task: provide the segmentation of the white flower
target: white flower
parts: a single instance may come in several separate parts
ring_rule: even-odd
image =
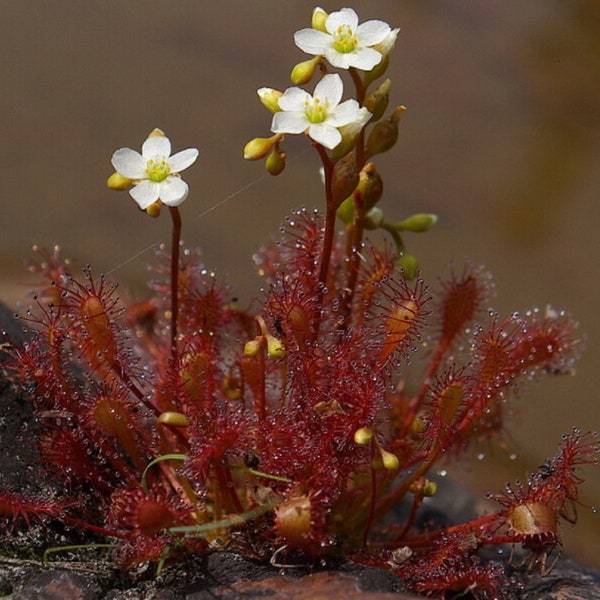
[[[335,148],[343,138],[338,129],[356,121],[364,121],[366,108],[361,109],[357,101],[353,99],[340,103],[343,93],[343,83],[341,77],[337,74],[330,74],[324,76],[316,86],[312,96],[303,89],[297,87],[287,88],[278,102],[281,111],[274,114],[271,129],[273,133],[288,133],[293,134],[306,133],[315,141],[329,149]]]
[[[179,152],[171,156],[171,142],[160,130],[155,129],[143,143],[141,154],[129,148],[122,148],[115,151],[111,159],[111,163],[119,175],[132,180],[133,186],[128,192],[143,210],[159,200],[169,206],[177,206],[185,200],[189,191],[187,183],[181,179],[179,173],[194,163],[199,153],[197,149],[191,148]]]
[[[343,8],[339,11],[330,13],[325,22],[325,32],[310,28],[302,29],[294,34],[294,40],[297,46],[306,53],[316,55],[324,55],[330,64],[335,67],[345,69],[354,67],[368,72],[382,60],[382,53],[372,47],[383,42],[391,32],[390,26],[385,22],[378,20],[371,20],[359,25],[357,13],[351,8]]]

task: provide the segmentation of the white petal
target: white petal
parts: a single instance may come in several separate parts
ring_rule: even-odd
[[[313,124],[309,127],[308,134],[312,139],[327,148],[332,149],[339,144],[342,138],[341,133],[334,127],[329,126],[327,123],[321,123],[319,124]]]
[[[309,54],[319,55],[324,53],[324,48],[332,43],[332,37],[324,32],[310,28],[306,28],[299,31],[294,34],[294,42],[301,50]]]
[[[177,206],[183,202],[187,198],[189,191],[187,183],[178,177],[170,176],[160,183],[160,191],[159,193],[161,201],[166,205],[171,206]]]
[[[358,21],[358,17],[356,12],[350,8],[342,8],[340,11],[332,12],[328,17],[325,23],[325,28],[329,33],[333,34],[339,26],[347,25],[353,30],[357,29]]]
[[[360,109],[358,102],[354,99],[350,99],[337,106],[327,120],[327,124],[337,128],[348,124],[354,121],[360,121],[364,118],[364,114]]]
[[[111,162],[118,174],[130,179],[141,179],[146,176],[145,171],[146,162],[141,154],[129,148],[122,148],[115,151],[111,159]]]
[[[142,146],[142,155],[146,160],[158,157],[169,157],[171,153],[171,144],[169,139],[164,136],[151,136],[146,139]]]
[[[359,25],[356,32],[360,45],[371,46],[382,42],[389,34],[391,30],[390,26],[385,22],[378,20],[371,20]]]
[[[341,77],[337,74],[328,74],[323,77],[315,87],[314,96],[316,98],[327,98],[330,103],[330,108],[333,109],[341,100],[343,93],[343,83]]]
[[[303,111],[305,102],[310,101],[312,98],[308,92],[298,87],[293,87],[285,90],[283,94],[279,99],[278,103],[280,108],[285,111]]]
[[[325,57],[328,62],[333,66],[337,68],[343,69],[347,69],[351,66],[353,66],[353,53],[340,53],[332,47],[325,48]]]
[[[145,209],[159,199],[160,184],[149,180],[143,180],[129,190],[129,192],[132,197],[137,203],[141,209]]]
[[[297,134],[302,133],[309,127],[310,123],[303,111],[284,111],[273,114],[271,130],[274,133],[284,133]]]
[[[172,172],[179,173],[193,164],[197,159],[199,152],[197,148],[191,148],[184,150],[177,153],[167,160]]]
[[[358,47],[355,51],[341,56],[346,57],[350,65],[361,70],[370,71],[375,66],[381,62],[383,56],[379,52],[371,48],[363,47]]]

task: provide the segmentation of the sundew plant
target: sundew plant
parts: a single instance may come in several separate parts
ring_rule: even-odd
[[[510,407],[524,385],[540,376],[570,373],[581,343],[574,320],[564,311],[550,307],[502,316],[489,308],[492,283],[485,269],[467,264],[432,284],[424,281],[404,238],[432,228],[437,218],[429,213],[384,215],[379,203],[385,189],[375,159],[395,146],[404,106],[389,107],[391,81],[384,77],[400,31],[379,20],[362,22],[350,7],[331,13],[315,8],[310,26],[293,34],[296,45],[310,56],[291,70],[292,87],[282,91],[262,86],[257,95],[269,114],[271,135],[250,140],[244,147],[245,160],[263,160],[268,173],[279,176],[286,167],[285,139],[302,134],[321,159],[324,198],[315,209],[298,209],[283,223],[278,241],[260,249],[255,260],[265,288],[251,312],[234,304],[229,287],[201,264],[198,251],[182,246],[180,207],[190,192],[180,174],[198,159],[196,148],[173,153],[170,141],[160,129],[153,130],[138,151],[125,147],[113,153],[109,189],[128,191],[146,217],[170,213],[171,243],[158,248],[150,297],[127,305],[118,295],[116,284],[86,268],[79,278],[57,252],[45,254],[34,268],[43,280],[32,308],[20,317],[31,333],[22,347],[4,340],[11,356],[4,369],[27,392],[36,414],[39,458],[45,472],[60,483],[60,495],[31,496],[14,489],[0,489],[0,514],[5,542],[34,519],[88,530],[122,571],[147,563],[160,570],[188,555],[229,549],[277,565],[324,564],[333,555],[392,570],[413,591],[439,597],[467,591],[482,599],[510,595],[512,569],[548,572],[561,554],[561,525],[575,523],[582,465],[598,465],[600,449],[596,433],[574,430],[564,436],[556,453],[525,480],[488,495],[494,509],[462,524],[436,525],[420,517],[421,510],[445,483],[430,478],[440,462],[458,458],[471,446],[500,440]],[[523,549],[501,564],[481,550],[507,545]],[[366,240],[370,231],[378,231],[379,248]]]

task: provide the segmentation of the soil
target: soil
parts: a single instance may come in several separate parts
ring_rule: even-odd
[[[273,598],[285,600],[317,600],[335,597],[389,600],[419,598],[408,592],[400,580],[385,570],[364,566],[342,559],[331,560],[317,566],[283,569],[256,562],[232,552],[226,551],[190,558],[187,562],[168,568],[155,579],[148,567],[126,575],[115,570],[106,559],[90,553],[56,553],[51,556],[51,566],[44,566],[40,558],[46,549],[94,541],[87,535],[65,527],[56,522],[31,519],[26,529],[8,522],[9,535],[0,548],[0,597],[24,600],[174,600],[180,598],[195,600]],[[28,390],[0,376],[0,490],[12,489],[28,495],[55,495],[59,493],[57,486],[46,478],[38,462],[34,440],[36,425],[28,398]],[[525,600],[544,598],[558,600],[586,600],[600,597],[600,575],[564,557],[557,567],[546,577],[514,573],[515,591],[508,597]],[[451,496],[440,496],[438,508],[432,507],[427,519],[454,520],[474,511],[474,502],[467,492],[456,487],[445,486]],[[22,343],[26,335],[8,309],[0,304],[0,333],[15,344]],[[0,363],[5,356],[0,349]]]

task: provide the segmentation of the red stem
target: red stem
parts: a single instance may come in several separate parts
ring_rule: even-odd
[[[171,263],[171,334],[170,338],[171,342],[171,360],[172,364],[176,364],[177,354],[177,329],[179,305],[178,296],[179,255],[182,223],[180,214],[177,207],[169,206],[169,209],[173,225],[172,234]]]
[[[324,237],[319,272],[319,296],[322,297],[327,281],[329,267],[333,245],[335,229],[336,212],[337,208],[334,204],[333,199],[333,195],[331,182],[332,178],[333,166],[323,146],[319,144],[314,144],[321,158],[324,169],[325,186],[326,196],[326,217]]]

